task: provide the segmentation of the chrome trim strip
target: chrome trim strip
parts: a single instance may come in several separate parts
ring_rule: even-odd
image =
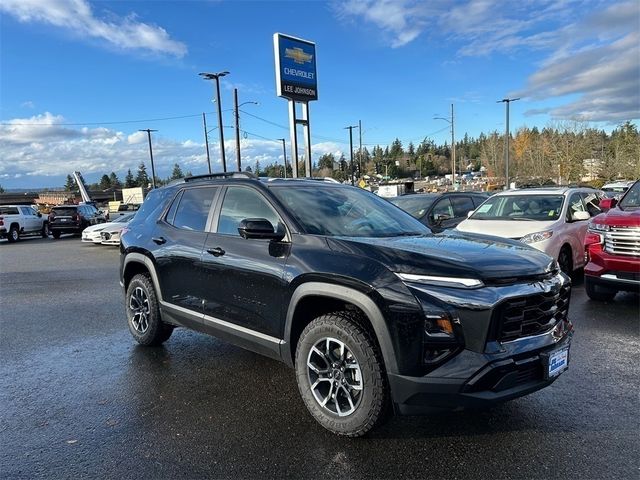
[[[173,309],[195,318],[204,320],[233,333],[237,333],[251,336],[278,345],[283,344],[284,340],[279,339],[248,328],[237,325],[217,318],[199,313],[194,311],[165,301],[160,301],[161,305],[166,308]]]
[[[640,281],[628,279],[620,278],[616,276],[618,275],[612,274],[604,274],[599,278],[608,280],[612,280],[623,283],[627,283],[635,285],[640,285]]]

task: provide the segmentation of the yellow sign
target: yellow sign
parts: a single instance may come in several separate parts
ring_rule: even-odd
[[[362,179],[358,182],[358,186],[361,188],[365,188],[366,186],[366,182]]]

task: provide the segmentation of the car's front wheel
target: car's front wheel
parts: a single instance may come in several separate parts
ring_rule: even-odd
[[[350,312],[337,312],[315,318],[303,331],[297,345],[295,366],[298,386],[303,400],[310,413],[323,427],[336,434],[353,437],[362,436],[378,425],[384,419],[388,403],[388,390],[383,362],[377,345],[373,337]]]
[[[171,336],[173,330],[172,326],[162,322],[159,309],[159,305],[154,287],[149,277],[143,274],[138,274],[132,278],[127,289],[125,306],[129,329],[135,340],[142,345],[148,346],[161,344]]]

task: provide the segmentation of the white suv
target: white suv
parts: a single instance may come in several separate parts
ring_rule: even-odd
[[[590,218],[600,213],[599,201],[604,196],[602,192],[589,188],[534,188],[501,192],[489,198],[458,225],[457,229],[461,231],[491,235],[518,240],[546,253],[556,259],[564,272],[569,274],[584,265],[584,250],[583,243]]]

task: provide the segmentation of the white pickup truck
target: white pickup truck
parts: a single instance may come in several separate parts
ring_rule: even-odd
[[[7,238],[10,243],[19,240],[22,235],[40,235],[44,238],[47,238],[49,234],[48,219],[35,209],[34,207],[21,205],[0,205],[0,238]]]

